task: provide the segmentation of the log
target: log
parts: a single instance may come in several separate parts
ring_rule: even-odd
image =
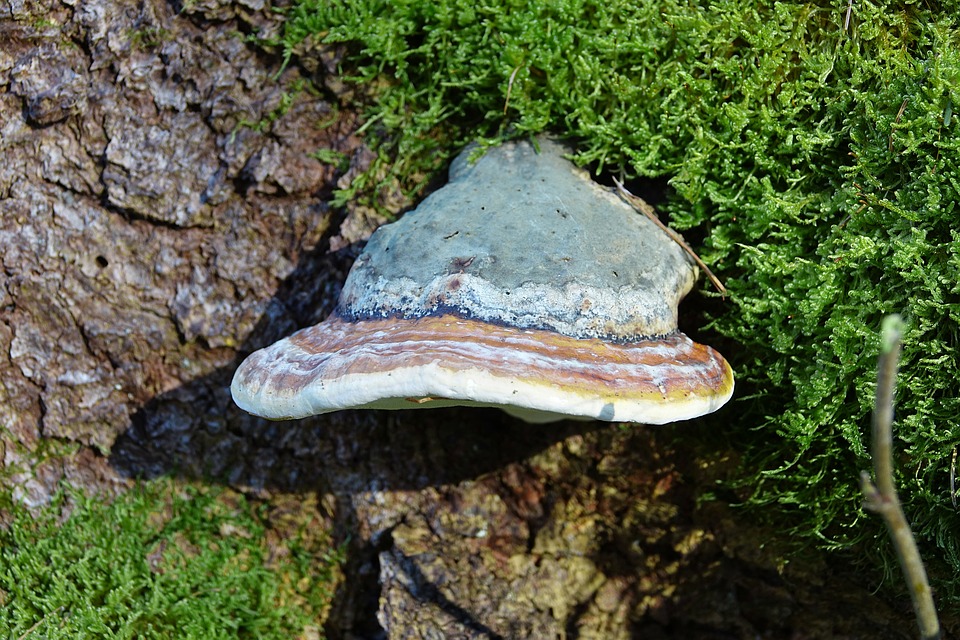
[[[372,155],[355,133],[361,122],[350,89],[333,74],[340,52],[324,51],[281,72],[281,58],[242,36],[277,34],[278,16],[259,0],[176,2],[126,0],[13,2],[0,4],[0,436],[4,481],[25,504],[42,506],[62,481],[92,491],[122,491],[135,478],[169,474],[226,483],[264,500],[314,493],[323,496],[313,516],[349,543],[345,575],[325,629],[329,638],[700,637],[894,637],[913,626],[908,613],[893,609],[868,591],[841,562],[828,565],[816,552],[799,570],[783,563],[774,533],[739,521],[723,504],[700,505],[697,498],[729,469],[729,452],[706,452],[696,445],[699,423],[654,429],[572,422],[531,427],[492,410],[339,413],[285,424],[253,418],[232,406],[227,384],[245,354],[325,317],[362,242],[383,219],[355,204],[336,212],[327,205],[331,192],[369,165]],[[330,149],[350,159],[346,172],[313,157],[316,150]],[[392,194],[396,209],[409,204]],[[318,90],[298,90],[306,80]]]

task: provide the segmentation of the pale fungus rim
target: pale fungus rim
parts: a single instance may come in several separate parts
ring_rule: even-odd
[[[666,337],[622,344],[595,339],[579,339],[540,329],[522,329],[451,316],[428,316],[417,319],[390,319],[349,322],[335,316],[251,355],[236,372],[231,389],[237,405],[250,413],[272,419],[300,418],[345,409],[416,409],[459,405],[499,407],[533,422],[565,417],[658,424],[691,419],[719,409],[732,396],[734,384],[731,366],[713,348],[695,343],[679,331]]]

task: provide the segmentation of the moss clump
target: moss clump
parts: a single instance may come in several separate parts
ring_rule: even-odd
[[[268,525],[259,509],[232,491],[177,485],[170,481],[147,482],[107,504],[100,499],[61,493],[50,507],[35,515],[15,506],[0,529],[0,627],[12,637],[75,638],[292,638],[322,623],[332,593],[339,556],[329,550],[329,539],[325,537],[318,553],[315,534],[289,537],[280,548],[267,549]],[[69,515],[60,523],[67,502],[72,503]]]
[[[866,449],[880,318],[893,311],[907,318],[897,433],[907,514],[929,556],[944,560],[933,572],[941,600],[960,603],[960,587],[950,578],[960,571],[960,517],[951,505],[948,478],[952,452],[960,438],[960,350],[960,141],[954,109],[960,102],[960,2],[853,3],[848,25],[847,3],[622,1],[564,0],[549,2],[446,0],[297,0],[289,9],[284,44],[288,59],[327,43],[346,43],[352,54],[344,74],[371,90],[367,130],[394,172],[412,190],[466,141],[551,130],[578,139],[580,163],[596,163],[635,176],[670,178],[666,210],[674,225],[702,233],[701,255],[725,279],[731,299],[716,312],[712,327],[740,347],[728,350],[750,399],[741,399],[735,442],[743,451],[751,504],[765,505],[798,534],[838,548],[884,536],[878,524],[863,520],[856,478],[869,465]]]

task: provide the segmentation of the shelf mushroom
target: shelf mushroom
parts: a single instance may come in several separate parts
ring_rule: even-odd
[[[425,199],[417,209],[375,231],[351,270],[332,316],[249,356],[237,370],[231,387],[234,400],[245,411],[272,419],[290,419],[350,408],[394,409],[461,405],[498,407],[533,422],[566,417],[659,424],[688,419],[715,411],[730,399],[734,385],[731,367],[715,349],[695,343],[677,329],[678,302],[694,285],[698,271],[684,251],[651,222],[566,159],[567,148],[543,136],[536,142],[513,142],[491,149],[473,164],[466,150],[452,163],[449,183]]]

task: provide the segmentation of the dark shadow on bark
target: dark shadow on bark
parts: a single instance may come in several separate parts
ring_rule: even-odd
[[[491,640],[504,640],[504,636],[497,633],[477,619],[473,612],[446,597],[441,589],[422,573],[417,563],[400,553],[395,552],[390,555],[388,564],[395,564],[400,566],[406,578],[403,586],[405,591],[416,601],[430,604],[439,608],[443,615],[449,617],[458,625],[472,634]]]
[[[111,455],[111,464],[126,476],[151,478],[170,473],[256,489],[287,491],[415,490],[471,479],[521,460],[573,434],[589,432],[599,426],[595,423],[566,422],[531,426],[492,409],[444,409],[405,412],[351,411],[287,422],[274,422],[243,415],[240,410],[228,405],[231,367],[154,399],[134,416],[132,427],[118,439]],[[222,389],[210,393],[211,385]],[[215,403],[205,402],[213,394]]]

